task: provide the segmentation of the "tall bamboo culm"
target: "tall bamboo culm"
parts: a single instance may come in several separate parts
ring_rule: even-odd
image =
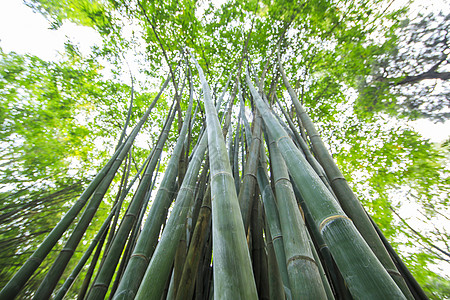
[[[279,58],[278,61],[278,67],[282,76],[285,85],[297,112],[309,136],[315,153],[319,161],[328,177],[330,184],[340,203],[343,209],[349,217],[354,223],[356,227],[384,267],[400,288],[408,299],[413,299],[413,298],[403,278],[397,269],[373,226],[370,221],[361,204],[352,191],[343,175],[339,169],[325,146],[312,121],[302,106],[295,92],[290,85]]]
[[[208,146],[210,161],[210,172],[212,208],[212,226],[214,261],[214,299],[257,299],[257,295],[245,233],[231,169],[227,158],[227,154],[217,114],[212,101],[209,86],[201,68],[194,59],[199,75],[204,96],[208,139]]]
[[[269,134],[275,141],[283,156],[284,160],[289,162],[288,167],[293,178],[311,212],[315,222],[328,245],[332,254],[348,285],[353,297],[357,299],[406,299],[403,294],[378,260],[351,221],[345,214],[333,196],[328,190],[314,171],[271,112],[269,108],[256,91],[251,81],[247,70],[246,81],[255,102],[256,107],[260,111]]]

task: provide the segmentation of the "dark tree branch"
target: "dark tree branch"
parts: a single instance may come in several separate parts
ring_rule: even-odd
[[[450,72],[435,72],[434,70],[430,70],[421,74],[412,76],[407,76],[403,79],[395,84],[396,85],[412,84],[413,83],[419,82],[426,79],[440,79],[445,81],[450,79]]]

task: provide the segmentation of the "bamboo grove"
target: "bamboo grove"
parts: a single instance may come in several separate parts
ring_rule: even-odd
[[[46,220],[34,223],[34,214],[41,218],[42,207],[61,203],[62,214],[53,216],[54,227],[39,230],[40,244],[27,241],[28,234],[19,239],[28,242],[18,248],[21,261],[8,272],[7,284],[0,290],[0,300],[17,298],[42,299],[387,299],[425,299],[447,293],[445,285],[434,295],[432,288],[445,283],[445,279],[415,277],[395,251],[394,226],[377,216],[386,208],[397,214],[382,189],[410,184],[412,193],[419,189],[429,203],[422,205],[434,212],[449,200],[438,201],[446,191],[436,177],[437,154],[414,136],[388,130],[390,156],[376,148],[373,143],[356,138],[345,141],[392,161],[404,148],[413,149],[405,159],[413,162],[401,181],[385,172],[387,183],[381,188],[379,179],[371,178],[370,184],[380,198],[378,202],[364,199],[344,174],[353,174],[345,167],[351,160],[362,169],[361,159],[351,155],[344,161],[329,144],[354,133],[380,132],[378,116],[366,121],[367,115],[374,114],[366,102],[354,101],[342,133],[331,124],[340,122],[337,107],[348,101],[348,95],[370,71],[376,56],[385,58],[397,38],[391,33],[402,12],[387,13],[383,1],[251,1],[231,0],[221,4],[205,1],[77,1],[31,0],[26,4],[48,17],[56,29],[66,20],[94,28],[101,34],[103,44],[84,65],[76,47],[68,43],[65,48],[72,60],[59,69],[37,59],[32,66],[41,68],[41,78],[48,81],[53,93],[43,91],[43,97],[68,97],[72,102],[56,99],[60,119],[77,118],[84,107],[95,107],[100,135],[112,141],[98,158],[94,131],[90,147],[81,144],[83,131],[73,147],[84,147],[80,152],[92,150],[91,161],[76,170],[81,173],[71,179],[57,162],[51,163],[63,179],[54,189],[56,193],[35,197],[45,185],[33,180],[29,193],[22,194],[26,185],[19,186],[17,201],[12,194],[7,205],[17,209],[6,217],[19,233],[34,225],[46,224]],[[139,71],[127,66],[132,85],[101,80],[95,59],[107,59],[119,74],[128,54],[133,52],[140,65]],[[427,245],[443,263],[450,254],[422,235],[420,246]],[[68,118],[63,104],[78,103],[80,109]],[[25,76],[14,90],[36,89]],[[58,139],[52,147],[60,150],[59,160],[77,149],[65,152]],[[124,34],[127,21],[138,33],[130,38]],[[20,206],[31,216],[26,224],[20,221]],[[13,57],[4,78],[17,71]],[[33,161],[44,157],[36,151],[26,156]],[[368,36],[383,35],[384,42],[374,41]],[[43,76],[47,72],[70,79]],[[140,148],[144,138],[150,149]],[[66,127],[70,126],[54,122],[53,126]],[[18,200],[28,203],[17,205]]]
[[[327,150],[310,118],[302,106],[285,73],[281,55],[272,70],[264,70],[262,75],[252,71],[252,62],[244,57],[221,92],[212,93],[201,66],[186,50],[184,58],[171,72],[145,113],[127,136],[127,122],[109,162],[101,169],[75,203],[0,293],[0,299],[12,299],[18,294],[75,219],[75,227],[36,291],[32,292],[33,299],[63,298],[76,280],[85,280],[77,292],[79,299],[159,299],[319,299],[427,299],[420,287],[384,238],[355,196]],[[130,178],[131,152],[133,142],[155,105],[170,83],[174,84],[175,94],[172,105],[158,139],[135,178]],[[119,180],[120,186],[110,211],[85,253],[72,270],[65,270],[115,177]],[[183,119],[178,118],[179,134],[159,186],[153,190],[156,182],[156,169],[171,127],[177,114],[182,115],[180,103],[189,104]],[[281,74],[283,84],[274,84],[268,89],[261,77],[269,71]],[[294,104],[299,120],[293,120],[285,110],[288,102]],[[201,87],[202,98],[193,113],[194,91]],[[124,200],[135,181],[139,185],[125,208]],[[195,122],[203,125],[195,137],[192,128]],[[77,276],[84,267],[89,269],[84,279]],[[203,106],[205,117],[199,115]],[[120,210],[126,212],[118,219]]]

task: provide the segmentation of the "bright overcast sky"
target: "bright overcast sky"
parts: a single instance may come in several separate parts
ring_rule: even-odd
[[[101,38],[96,31],[90,28],[67,23],[62,26],[59,30],[49,30],[49,23],[42,15],[35,13],[20,0],[2,0],[0,3],[0,45],[5,52],[15,51],[21,54],[29,53],[37,56],[45,60],[56,60],[58,52],[64,51],[64,44],[67,39],[79,44],[82,52],[84,53]]]
[[[59,30],[50,30],[48,21],[42,15],[35,13],[20,0],[2,0],[0,3],[0,46],[4,52],[14,51],[21,54],[28,53],[39,57],[45,60],[55,60],[58,56],[58,52],[64,51],[64,43],[68,38],[74,43],[78,45],[82,53],[88,53],[90,47],[96,43],[100,38],[98,33],[92,29],[71,24],[65,23]],[[441,142],[448,138],[450,134],[450,122],[435,124],[427,120],[420,120],[411,123],[415,129],[428,138],[435,142]],[[416,4],[422,2],[416,0]]]

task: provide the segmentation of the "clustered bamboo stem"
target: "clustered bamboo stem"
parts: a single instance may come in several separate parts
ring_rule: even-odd
[[[58,256],[33,296],[37,300],[51,297],[61,278],[65,280],[54,299],[62,299],[75,285],[90,257],[90,264],[78,291],[79,299],[135,299],[288,299],[427,299],[423,292],[353,193],[325,147],[313,124],[289,83],[279,56],[276,77],[265,90],[265,78],[270,64],[264,68],[260,81],[253,73],[259,92],[255,88],[248,70],[241,75],[245,50],[234,76],[230,75],[214,107],[209,83],[193,54],[190,60],[196,67],[203,97],[205,120],[197,117],[202,109],[198,103],[193,114],[195,82],[188,58],[186,64],[184,82],[189,81],[189,103],[183,121],[181,117],[181,105],[184,98],[184,83],[179,91],[174,69],[143,116],[127,137],[125,131],[129,125],[133,102],[133,90],[126,120],[115,152],[60,222],[0,293],[0,299],[14,299],[45,258],[85,207]],[[170,81],[174,84],[174,100],[158,139],[141,168],[131,178],[132,144]],[[69,262],[89,227],[114,179],[120,184],[112,206],[101,226],[73,270],[67,270]],[[151,197],[165,144],[177,113],[179,133],[155,196]],[[302,127],[298,128],[277,97],[278,75],[282,78]],[[239,116],[233,116],[233,106],[237,95],[239,103]],[[278,117],[266,98],[278,105],[282,115]],[[193,139],[194,124],[202,124],[197,140]],[[229,96],[225,111],[220,111],[221,103]],[[252,119],[249,123],[246,102],[250,104]],[[132,194],[132,187],[139,178],[139,184]]]

